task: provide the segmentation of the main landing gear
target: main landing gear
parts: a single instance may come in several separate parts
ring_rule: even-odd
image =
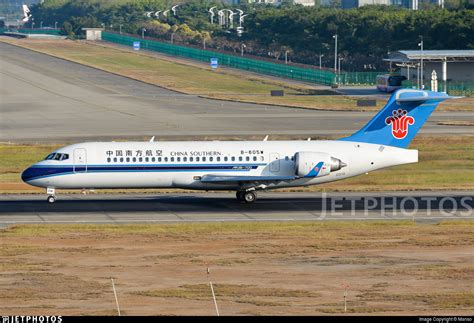
[[[47,192],[48,196],[47,198],[47,202],[51,204],[55,203],[56,199],[55,193],[55,189],[53,188],[47,188]]]
[[[250,204],[255,202],[257,198],[257,196],[256,191],[237,191],[236,193],[236,197],[239,202],[244,202]]]

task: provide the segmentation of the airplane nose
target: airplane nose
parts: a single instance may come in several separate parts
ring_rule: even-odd
[[[21,179],[25,182],[27,182],[33,178],[33,172],[32,167],[30,167],[26,169],[22,172]]]

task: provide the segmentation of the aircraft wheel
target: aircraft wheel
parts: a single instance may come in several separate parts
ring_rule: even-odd
[[[55,203],[56,199],[56,197],[51,195],[49,197],[48,195],[47,202],[51,204]]]
[[[256,197],[257,197],[255,192],[249,191],[251,192],[245,192],[244,194],[244,198],[245,202],[251,204],[249,203],[254,203],[256,199]]]

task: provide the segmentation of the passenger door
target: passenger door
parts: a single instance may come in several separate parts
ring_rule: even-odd
[[[78,149],[74,149],[74,154],[73,152],[74,158],[74,164],[73,169],[74,173],[88,172],[87,171],[87,162],[86,149],[82,148],[76,148]]]

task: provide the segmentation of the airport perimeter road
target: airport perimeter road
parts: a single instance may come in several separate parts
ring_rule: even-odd
[[[109,140],[115,138],[125,138],[130,139],[144,136],[175,137],[207,136],[212,135],[239,136],[276,134],[305,136],[349,134],[360,128],[372,117],[373,113],[317,111],[203,99],[192,95],[185,95],[38,53],[0,42],[0,141],[21,142],[75,142],[89,140]],[[435,113],[422,132],[431,134],[472,133],[472,127],[454,126],[440,126],[435,123],[440,120],[464,120],[472,118],[471,113]]]
[[[195,222],[260,221],[274,221],[387,220],[412,220],[429,223],[447,219],[461,219],[474,220],[472,192],[444,192],[352,193],[332,193],[325,195],[318,193],[295,193],[265,192],[259,194],[259,198],[253,205],[237,203],[233,193],[203,193],[155,194],[59,195],[58,200],[55,204],[47,204],[45,195],[0,195],[0,226],[31,223],[154,223]]]

